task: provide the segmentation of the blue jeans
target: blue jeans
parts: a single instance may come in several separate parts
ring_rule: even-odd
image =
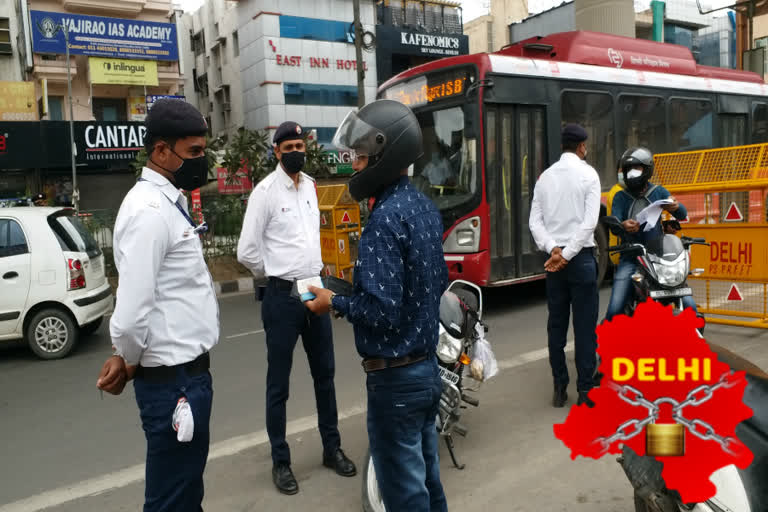
[[[381,495],[387,510],[415,512],[447,512],[447,504],[440,478],[438,448],[438,436],[435,423],[442,387],[436,358],[433,354],[428,360],[406,366],[367,373],[368,408],[367,423],[371,453]]]
[[[631,276],[636,272],[638,265],[634,260],[627,260],[621,259],[614,273],[611,297],[605,319],[609,321],[617,314],[623,314],[625,306],[630,299],[633,292],[633,286],[631,280]],[[684,308],[691,308],[697,313],[696,303],[692,296],[684,296],[682,300]]]
[[[306,353],[313,381],[318,415],[318,427],[326,455],[332,455],[340,446],[336,397],[334,381],[335,367],[331,320],[329,314],[319,316],[311,313],[299,299],[290,296],[290,291],[280,289],[271,281],[266,289],[262,305],[262,317],[265,330],[268,366],[266,378],[266,424],[271,446],[273,464],[285,463],[290,464],[291,460],[290,448],[286,440],[286,404],[289,397],[289,385],[294,349],[300,335]]]
[[[597,264],[592,248],[585,248],[580,252],[560,271],[547,273],[546,284],[548,311],[548,337],[549,357],[554,383],[558,387],[567,387],[569,380],[564,349],[566,345],[571,309],[573,310],[573,320],[575,352],[575,360],[577,371],[577,391],[589,391],[594,385],[594,376],[596,369],[596,328],[599,304],[597,281]]]
[[[203,475],[207,460],[210,434],[209,427],[213,396],[212,379],[209,372],[191,377],[179,368],[175,382],[162,383],[150,382],[138,376],[134,382],[135,395],[147,443],[145,497],[144,512],[167,512],[180,511],[201,512],[204,493]],[[189,442],[179,442],[172,426],[172,418],[178,399],[182,396],[186,397],[191,407],[194,423],[193,439]]]

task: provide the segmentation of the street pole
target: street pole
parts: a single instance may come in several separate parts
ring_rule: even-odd
[[[76,171],[74,133],[73,105],[71,75],[68,31],[66,24],[62,25],[65,41],[65,52],[67,64],[67,80],[68,90],[69,112],[70,144],[72,179],[72,200],[75,211],[79,213],[79,194],[77,190]]]
[[[353,0],[354,31],[355,39],[356,61],[358,96],[358,107],[361,108],[365,105],[365,93],[364,80],[365,76],[363,59],[362,58],[363,28],[360,19],[360,0]]]

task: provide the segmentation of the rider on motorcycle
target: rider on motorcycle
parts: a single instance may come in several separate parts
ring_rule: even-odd
[[[611,208],[611,215],[616,217],[622,224],[627,234],[621,243],[640,243],[645,244],[649,241],[663,236],[666,230],[659,221],[650,231],[640,231],[641,226],[635,219],[636,215],[653,202],[663,199],[670,199],[675,201],[662,207],[679,221],[687,217],[686,208],[675,200],[664,187],[650,182],[654,169],[653,153],[645,147],[632,147],[624,152],[619,162],[619,181],[621,188],[613,197]],[[610,320],[617,314],[622,313],[631,293],[631,276],[638,270],[635,255],[625,253],[620,256],[619,263],[615,271],[611,296],[605,319]],[[697,312],[695,300],[690,295],[683,298],[683,306],[692,308]]]

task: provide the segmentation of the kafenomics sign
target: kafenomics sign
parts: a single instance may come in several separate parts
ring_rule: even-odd
[[[403,46],[418,47],[423,54],[453,56],[462,54],[462,39],[460,35],[454,36],[401,32],[400,37],[400,44]]]
[[[71,54],[77,54],[117,58],[178,61],[178,51],[176,25],[174,24],[54,12],[38,11],[30,11],[33,40],[33,52],[38,53],[65,54],[66,50],[64,35],[61,26],[67,26],[69,35],[69,50]]]
[[[157,61],[118,59],[89,57],[90,75],[90,79],[92,84],[115,84],[130,85],[157,86],[158,82]]]

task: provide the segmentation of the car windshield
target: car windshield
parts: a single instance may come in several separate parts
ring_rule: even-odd
[[[416,187],[428,196],[441,211],[452,209],[472,199],[478,190],[476,145],[475,140],[466,138],[464,128],[465,124],[464,113],[460,106],[449,108],[416,113],[422,130],[424,153],[414,164],[412,181]]]
[[[81,221],[77,218],[72,210],[62,210],[53,214],[48,217],[48,222],[55,234],[63,251],[80,252],[87,253],[89,257],[95,257],[100,255],[101,251],[96,241]]]

